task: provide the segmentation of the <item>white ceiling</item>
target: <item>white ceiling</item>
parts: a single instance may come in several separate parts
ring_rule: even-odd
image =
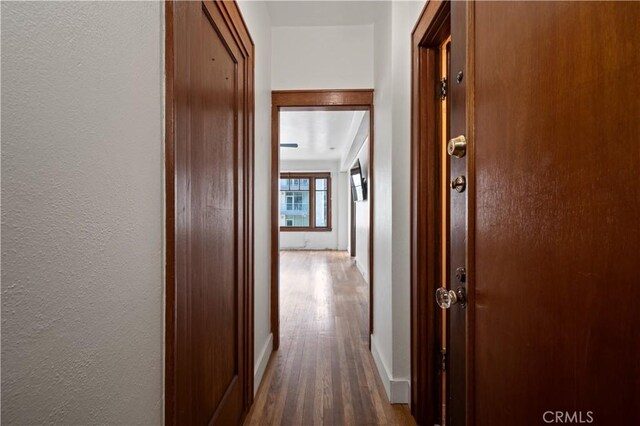
[[[327,0],[323,1],[268,1],[267,4],[272,26],[331,26],[354,25],[365,25],[373,23],[379,15],[383,5],[381,1],[336,1]]]
[[[280,143],[297,143],[299,148],[280,148],[281,160],[340,160],[348,151],[355,137],[364,115],[364,111],[280,111]]]

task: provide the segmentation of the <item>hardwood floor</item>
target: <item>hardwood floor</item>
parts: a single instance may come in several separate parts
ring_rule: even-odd
[[[415,425],[406,405],[390,405],[368,347],[368,286],[346,252],[318,251],[283,251],[280,258],[281,266],[280,300],[281,312],[281,349],[273,353],[251,410],[245,421],[247,425]]]

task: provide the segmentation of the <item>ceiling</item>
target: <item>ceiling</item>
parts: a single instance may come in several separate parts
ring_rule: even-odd
[[[282,160],[340,160],[348,151],[357,132],[364,115],[364,111],[280,111],[280,144],[297,143],[299,148],[280,148],[280,155]]]
[[[268,1],[267,4],[272,26],[322,26],[365,25],[374,23],[376,16],[380,15],[384,2],[378,1],[336,1],[327,0],[323,1]]]

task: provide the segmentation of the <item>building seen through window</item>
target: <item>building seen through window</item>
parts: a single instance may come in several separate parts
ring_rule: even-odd
[[[330,231],[330,173],[282,173],[280,177],[280,226],[282,230],[299,230]]]

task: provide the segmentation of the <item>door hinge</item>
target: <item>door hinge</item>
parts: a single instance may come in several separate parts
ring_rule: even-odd
[[[447,94],[447,78],[442,78],[439,83],[437,89],[439,93],[440,100],[444,100],[446,98]]]
[[[440,367],[440,368],[442,372],[446,372],[447,370],[447,366],[446,368],[447,362],[446,349],[441,349],[440,354],[441,354]]]

